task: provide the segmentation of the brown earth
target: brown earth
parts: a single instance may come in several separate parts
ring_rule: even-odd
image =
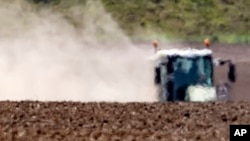
[[[109,140],[123,140],[127,141],[138,140],[153,140],[184,141],[201,140],[207,141],[210,140],[222,141],[229,140],[229,124],[250,124],[250,103],[246,102],[236,102],[239,100],[249,101],[248,90],[248,84],[250,84],[250,62],[248,57],[250,54],[250,46],[242,45],[233,46],[216,44],[212,48],[215,52],[215,57],[227,57],[233,59],[237,66],[238,80],[233,88],[233,100],[238,100],[231,102],[203,103],[95,103],[49,102],[45,103],[39,102],[0,102],[0,140],[4,140],[8,141],[15,140],[30,141],[70,140],[68,141],[81,140],[98,140],[102,141]],[[226,79],[226,68],[221,68],[216,70],[216,79]]]
[[[224,103],[170,103],[166,104],[162,103],[129,103],[125,104],[119,103],[52,103],[26,102],[2,102],[0,109],[0,140],[20,140],[27,141],[44,140],[48,141],[53,140],[99,140],[101,141],[112,140],[116,141],[121,140],[129,141],[138,140],[168,140],[172,141],[197,140],[202,140],[206,141],[211,140],[221,141],[229,139],[229,124],[250,124],[250,103],[234,103],[230,102]]]

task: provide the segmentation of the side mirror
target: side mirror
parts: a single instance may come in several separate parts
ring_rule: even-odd
[[[234,82],[232,83],[236,82],[236,68],[235,64],[233,64],[230,60],[229,65],[228,77],[229,81]]]
[[[155,68],[155,72],[154,83],[157,85],[161,84],[161,75],[160,77],[161,71],[159,66],[158,66],[156,67]]]

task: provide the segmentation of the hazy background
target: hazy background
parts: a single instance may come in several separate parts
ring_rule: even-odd
[[[156,97],[153,86],[153,63],[147,59],[153,52],[150,44],[144,47],[138,48],[134,46],[111,17],[104,9],[101,3],[96,0],[88,0],[85,7],[74,6],[69,9],[71,15],[75,17],[82,26],[82,28],[77,28],[66,20],[64,15],[59,12],[53,11],[49,8],[36,8],[29,3],[23,0],[16,0],[8,1],[1,0],[0,11],[0,100],[54,100],[93,101],[119,101],[123,102],[130,101],[155,101]]]

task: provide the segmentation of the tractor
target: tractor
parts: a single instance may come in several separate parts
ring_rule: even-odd
[[[154,81],[161,101],[181,101],[200,102],[204,102],[222,100],[229,100],[230,94],[231,85],[236,82],[236,68],[230,59],[226,60],[213,58],[212,51],[209,47],[210,44],[207,40],[204,42],[207,48],[199,49],[190,48],[186,49],[168,49],[162,50],[158,48],[158,43],[154,40],[153,44],[155,48],[155,58],[156,64],[154,70],[155,72]],[[226,65],[224,64],[228,64],[228,80],[225,82],[215,86],[214,77],[214,68],[216,67]]]

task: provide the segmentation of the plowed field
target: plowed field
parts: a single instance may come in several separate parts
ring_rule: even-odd
[[[205,104],[197,103],[170,103],[166,104],[162,103],[128,103],[130,104],[106,103],[53,103],[25,102],[16,103],[2,102],[0,110],[0,140],[21,140],[25,141],[44,140],[99,140],[103,141],[108,140],[124,140],[128,141],[139,140],[168,140],[172,141],[183,140],[214,140],[221,141],[229,139],[229,125],[242,123],[246,124],[250,124],[250,105],[247,103],[234,103],[230,102],[224,103],[209,103]]]

